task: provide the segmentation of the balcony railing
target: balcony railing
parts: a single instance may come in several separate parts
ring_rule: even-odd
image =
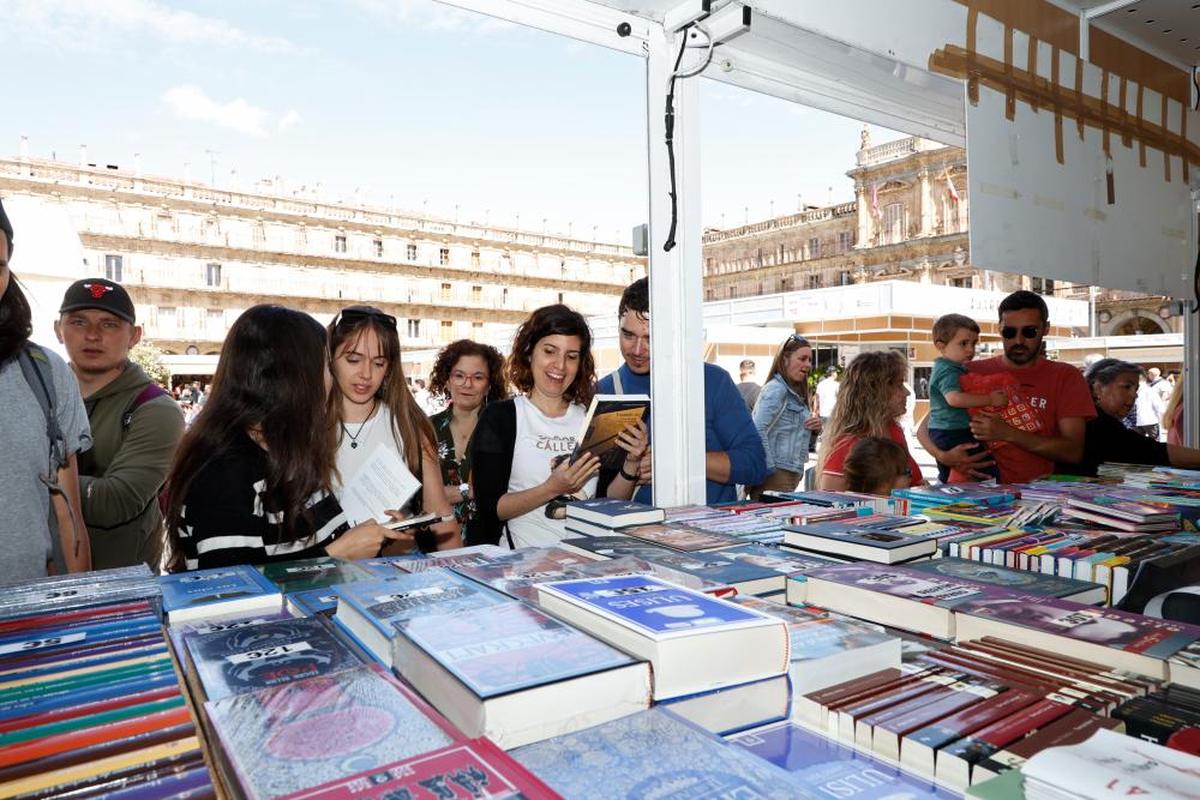
[[[910,137],[859,150],[856,157],[857,166],[862,167],[874,166],[904,158],[912,154],[941,149],[947,146],[919,137]]]

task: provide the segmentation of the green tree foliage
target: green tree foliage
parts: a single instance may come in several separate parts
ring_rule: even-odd
[[[153,381],[163,387],[169,389],[171,380],[171,372],[162,359],[164,353],[155,345],[146,341],[141,341],[130,352],[130,359],[144,369]]]

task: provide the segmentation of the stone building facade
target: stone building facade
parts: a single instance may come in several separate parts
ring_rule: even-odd
[[[1007,292],[1022,288],[1072,299],[1095,300],[1095,333],[1101,336],[1181,332],[1183,324],[1176,305],[1166,298],[1099,289],[1044,278],[979,269],[969,262],[969,200],[965,150],[914,137],[872,146],[865,130],[854,168],[847,173],[855,182],[855,200],[824,207],[810,207],[798,213],[728,229],[704,232],[705,300],[716,300],[891,279]],[[1075,332],[1087,336],[1087,328]]]
[[[14,268],[43,310],[55,310],[67,282],[99,274],[122,283],[131,293],[146,337],[171,354],[200,356],[218,353],[228,328],[242,311],[256,303],[275,302],[305,310],[325,323],[345,304],[370,303],[397,317],[403,348],[429,351],[457,338],[489,339],[491,331],[524,321],[531,309],[561,301],[587,314],[611,313],[624,286],[645,273],[645,262],[627,247],[486,225],[465,224],[363,205],[348,204],[285,188],[280,182],[263,182],[247,191],[227,190],[184,179],[143,176],[140,171],[22,157],[0,160],[0,191],[19,229]],[[45,239],[77,239],[67,256],[39,257],[35,252],[39,226]]]

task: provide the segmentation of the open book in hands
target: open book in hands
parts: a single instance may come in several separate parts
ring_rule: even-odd
[[[579,434],[576,439],[576,446],[571,455],[571,463],[575,462],[585,453],[593,453],[600,460],[601,468],[607,470],[619,469],[625,458],[625,451],[617,444],[617,438],[622,431],[635,424],[639,420],[649,421],[650,398],[642,394],[630,395],[594,395]]]
[[[341,504],[350,524],[355,525],[372,519],[382,524],[393,521],[386,511],[404,508],[421,487],[420,481],[413,475],[394,448],[380,446],[374,449],[360,468],[345,481],[341,498]]]

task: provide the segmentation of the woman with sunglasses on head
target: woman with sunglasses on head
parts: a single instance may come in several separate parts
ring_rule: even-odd
[[[804,337],[794,333],[781,346],[774,359],[753,412],[754,423],[763,441],[769,473],[763,484],[748,488],[751,499],[758,500],[763,490],[794,491],[803,475],[808,456],[811,437],[822,429],[821,419],[810,411],[812,402],[808,379],[812,366],[813,348]]]
[[[329,398],[329,415],[337,448],[337,468],[341,484],[351,479],[379,447],[392,448],[422,486],[406,509],[396,509],[399,514],[432,512],[448,518],[453,512],[444,492],[433,428],[409,389],[401,365],[401,352],[395,317],[370,306],[353,306],[343,309],[329,326],[328,353],[335,387]],[[422,532],[417,541],[422,550],[453,548],[462,545],[458,523],[451,521],[431,526],[432,537]],[[411,543],[414,534],[408,533],[403,540]]]
[[[896,420],[905,413],[909,392],[905,384],[908,369],[905,357],[896,351],[865,352],[853,359],[843,373],[836,406],[822,437],[816,467],[818,489],[832,491],[844,491],[849,486],[844,463],[855,444],[865,437],[881,437],[890,439],[904,450],[910,476],[910,486],[925,484],[919,467],[909,452],[904,434]]]
[[[1085,377],[1091,390],[1098,416],[1086,421],[1083,460],[1077,464],[1058,463],[1054,472],[1095,477],[1100,463],[1112,462],[1200,469],[1200,450],[1174,444],[1161,443],[1124,426],[1122,420],[1136,402],[1142,370],[1138,365],[1113,358],[1106,358],[1098,361],[1088,368]]]
[[[560,303],[538,309],[518,328],[508,363],[508,378],[518,394],[512,399],[489,403],[481,415],[472,440],[473,481],[478,517],[478,539],[471,544],[499,543],[506,527],[509,547],[551,546],[566,535],[561,506],[570,497],[592,497],[595,492],[600,465],[594,454],[586,453],[573,464],[569,460],[594,391],[595,379],[591,332],[584,317]],[[643,422],[619,435],[618,444],[629,453],[628,461],[639,461],[647,446],[648,432]],[[617,474],[608,484],[607,496],[629,499],[638,476],[630,478]]]
[[[482,410],[488,403],[504,399],[508,396],[503,357],[494,347],[469,340],[460,340],[447,345],[439,354],[431,373],[430,390],[432,395],[448,401],[446,408],[430,417],[436,437],[446,500],[453,506],[455,516],[463,527],[463,541],[469,544],[479,537],[471,532],[475,514],[475,501],[471,486],[471,440]]]
[[[337,444],[326,421],[330,377],[327,367],[325,330],[309,314],[275,305],[257,305],[244,312],[232,326],[226,338],[210,394],[203,409],[181,441],[167,485],[169,492],[167,523],[171,570],[194,569],[328,556],[352,559],[372,557],[399,535],[372,521],[350,527],[333,492]]]

